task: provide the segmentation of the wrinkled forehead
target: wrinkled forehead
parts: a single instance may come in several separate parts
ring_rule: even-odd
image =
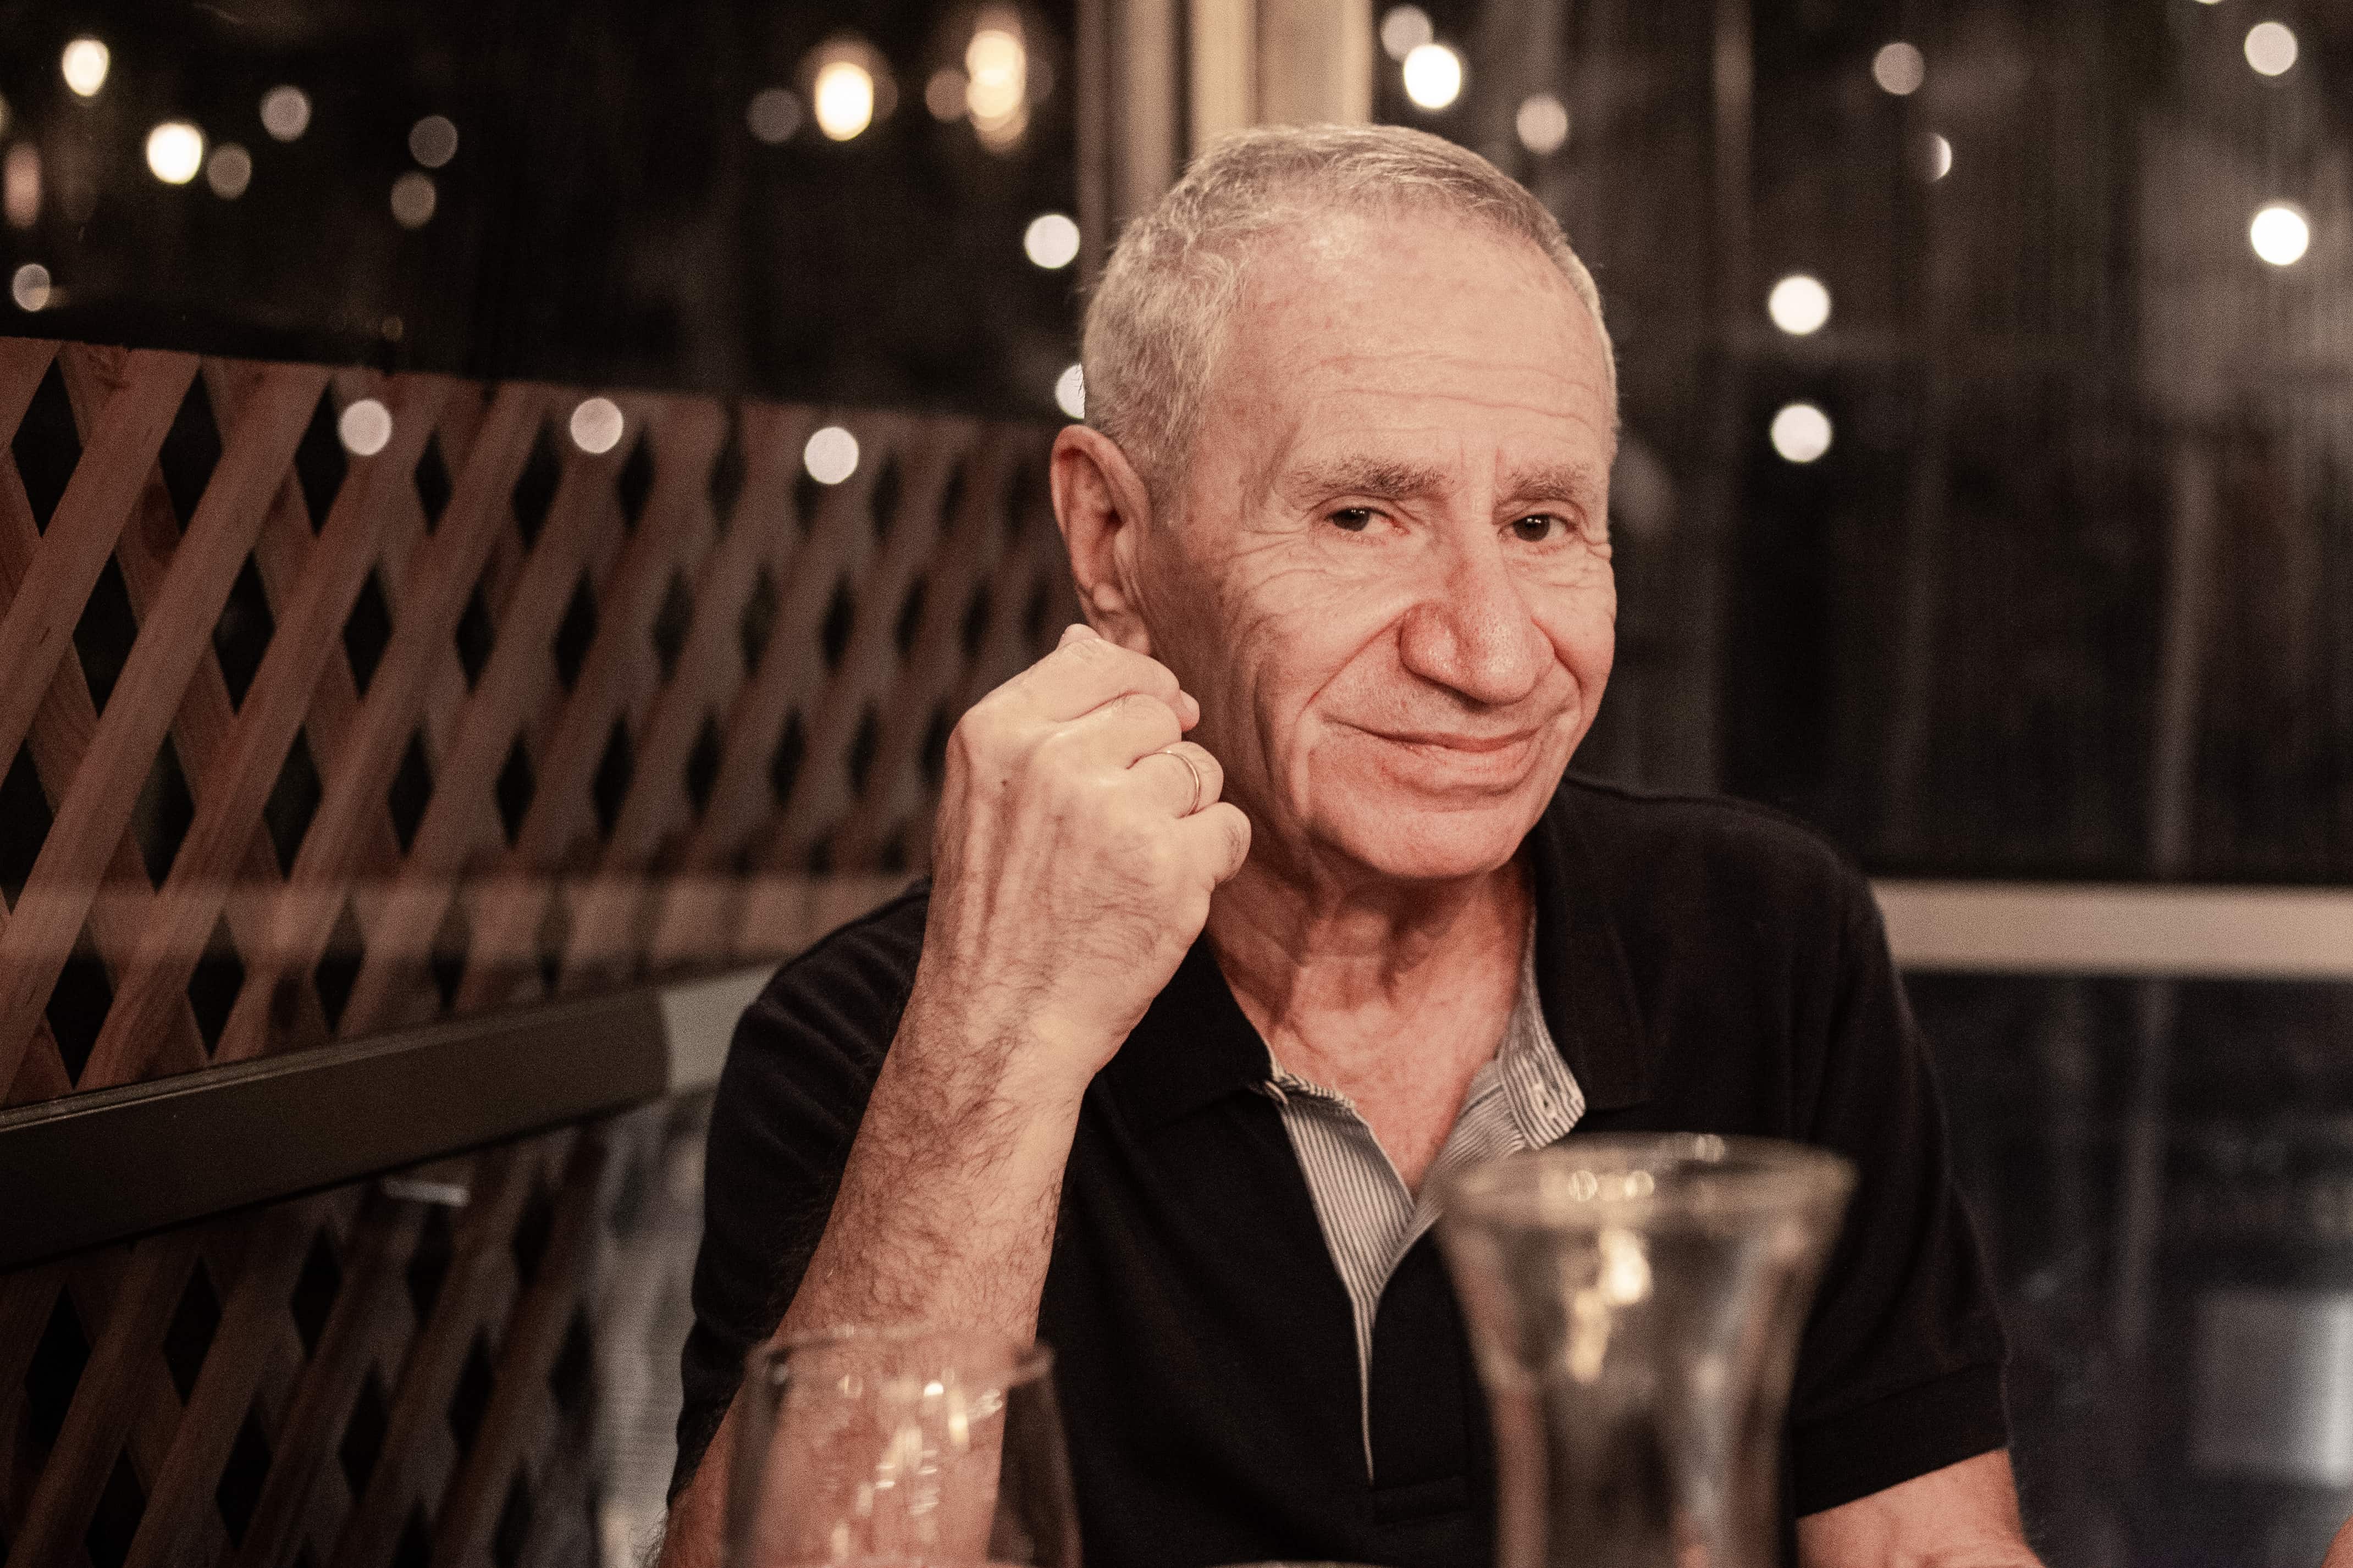
[[[1614,445],[1614,417],[1605,349],[1590,313],[1567,280],[1535,244],[1514,237],[1411,213],[1347,216],[1269,236],[1247,265],[1208,378],[1200,437],[1204,443],[1248,445],[1269,461],[1274,448],[1327,440],[1354,427],[1398,439],[1476,431],[1524,446],[1558,446],[1564,458],[1606,461]]]

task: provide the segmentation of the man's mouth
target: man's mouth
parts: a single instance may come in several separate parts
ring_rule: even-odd
[[[1396,743],[1435,751],[1448,751],[1472,754],[1485,754],[1504,752],[1525,744],[1538,733],[1534,728],[1493,734],[1447,731],[1372,731],[1377,737]]]

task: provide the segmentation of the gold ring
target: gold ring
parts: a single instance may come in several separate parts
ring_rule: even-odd
[[[1177,761],[1186,767],[1192,782],[1192,795],[1188,805],[1179,816],[1188,816],[1198,812],[1201,805],[1206,785],[1205,778],[1198,765],[1185,753],[1171,748],[1165,748],[1156,753]]]

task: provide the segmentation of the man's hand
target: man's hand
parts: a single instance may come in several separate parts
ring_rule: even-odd
[[[858,1131],[828,1223],[777,1332],[780,1340],[847,1324],[926,1323],[1032,1338],[1080,1097],[1172,975],[1205,924],[1211,891],[1240,868],[1250,842],[1248,819],[1218,798],[1223,773],[1208,752],[1180,738],[1199,712],[1166,667],[1073,626],[1056,651],[977,703],[953,733],[935,839],[934,880],[918,977]],[[701,1568],[718,1560],[721,1504],[737,1426],[731,1411],[670,1513],[661,1561],[672,1568]]]
[[[1074,625],[1053,652],[968,710],[952,736],[935,839],[934,880],[924,946],[909,1012],[943,1026],[938,1043],[1018,1094],[1076,1098],[1132,1030],[1204,928],[1212,891],[1243,865],[1250,827],[1241,811],[1219,800],[1223,771],[1207,750],[1181,739],[1199,712],[1167,668]]]

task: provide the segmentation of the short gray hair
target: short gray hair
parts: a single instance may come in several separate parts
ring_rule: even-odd
[[[1315,216],[1338,212],[1385,213],[1419,206],[1483,224],[1503,236],[1528,239],[1557,268],[1587,307],[1600,335],[1614,417],[1617,371],[1597,287],[1554,217],[1527,191],[1479,155],[1427,132],[1397,126],[1321,125],[1248,130],[1219,140],[1151,209],[1127,225],[1097,283],[1086,313],[1082,353],[1087,423],[1118,443],[1143,476],[1157,504],[1167,505],[1176,468],[1190,448],[1225,322],[1241,292],[1244,263],[1265,237]]]

